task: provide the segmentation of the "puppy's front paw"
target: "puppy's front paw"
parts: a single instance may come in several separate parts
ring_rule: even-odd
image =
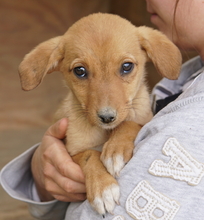
[[[88,178],[86,183],[87,189],[87,198],[90,203],[97,212],[102,215],[105,215],[106,212],[113,213],[114,208],[115,204],[119,204],[120,191],[116,180],[106,171],[101,175],[97,175],[97,178],[92,178]],[[90,176],[91,177],[92,173]]]
[[[131,142],[127,142],[125,141],[121,143],[117,143],[114,141],[109,141],[104,144],[101,156],[100,158],[104,165],[107,169],[110,174],[115,177],[118,176],[120,172],[127,162],[131,159],[133,152],[134,144]]]
[[[94,208],[99,214],[104,215],[105,215],[106,211],[112,214],[113,214],[114,206],[115,208],[115,203],[119,204],[119,198],[120,194],[119,187],[117,184],[113,184],[107,187],[102,191],[101,195],[96,196],[94,200],[91,203]]]
[[[101,159],[104,165],[107,169],[110,174],[115,177],[118,176],[119,176],[119,174],[122,169],[125,165],[124,159],[122,155],[118,154],[116,154],[110,157],[105,157],[107,156],[101,157]]]

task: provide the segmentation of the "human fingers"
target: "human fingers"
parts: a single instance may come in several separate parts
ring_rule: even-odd
[[[78,202],[86,200],[86,194],[69,194],[69,197],[66,196],[66,197],[62,195],[56,195],[58,194],[54,195],[54,198],[60,201],[65,202]]]
[[[68,120],[67,118],[63,118],[61,119],[51,126],[49,127],[45,134],[45,136],[50,136],[58,139],[62,139],[65,138],[66,131],[68,126]]]
[[[76,182],[83,183],[85,182],[84,175],[79,165],[74,162],[73,161],[71,157],[68,153],[63,143],[55,143],[55,141],[45,153],[44,151],[44,156],[49,163],[52,164],[61,175],[72,180]]]
[[[84,183],[84,176],[79,166],[73,162],[70,156],[67,151],[65,146],[63,142],[58,139],[63,139],[65,136],[68,124],[68,120],[67,118],[63,118],[48,128],[47,132],[46,132],[42,142],[41,152],[45,161],[48,161],[55,166],[60,173],[65,176],[75,181],[79,182]]]
[[[69,202],[85,200],[86,198],[86,196],[85,191],[86,193],[85,185],[81,183],[76,182],[70,179],[63,176],[51,165],[50,164],[49,170],[48,168],[45,174],[46,178],[45,179],[45,187],[48,192],[55,198],[59,200]]]

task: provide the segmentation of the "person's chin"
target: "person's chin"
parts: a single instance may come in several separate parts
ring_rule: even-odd
[[[159,16],[156,14],[151,14],[150,19],[153,24],[159,19]]]

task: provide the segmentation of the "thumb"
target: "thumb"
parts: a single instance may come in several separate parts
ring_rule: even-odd
[[[49,128],[46,133],[46,135],[54,137],[60,139],[64,139],[65,137],[68,125],[68,120],[67,118],[63,118],[61,119],[51,126]]]

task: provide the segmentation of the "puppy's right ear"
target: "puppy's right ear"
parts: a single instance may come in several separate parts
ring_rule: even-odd
[[[38,86],[41,82],[46,74],[58,70],[59,65],[59,61],[63,59],[64,54],[62,48],[60,48],[60,42],[62,37],[60,36],[51,39],[40,44],[33,50],[28,54],[26,55],[24,59],[21,63],[19,67],[19,73],[21,81],[22,89],[25,90],[31,90]]]

